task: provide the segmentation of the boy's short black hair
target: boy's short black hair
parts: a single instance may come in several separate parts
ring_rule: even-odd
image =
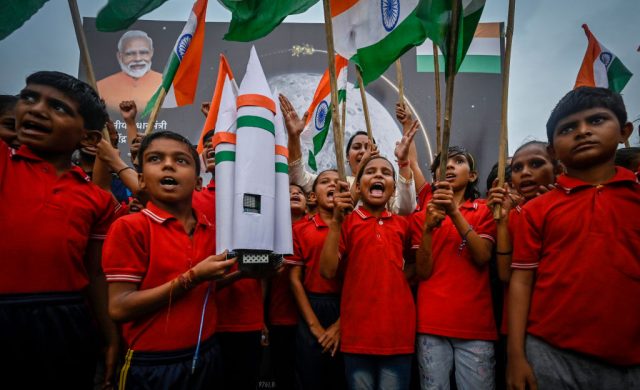
[[[636,171],[640,169],[640,147],[630,147],[626,148],[621,148],[616,151],[615,160],[615,165],[623,167],[633,171]]]
[[[319,179],[322,174],[329,171],[338,173],[337,169],[327,169],[322,171],[316,176],[316,177],[313,182],[311,191],[314,193]],[[301,189],[303,188],[301,187],[300,187]],[[304,194],[304,189],[303,192]],[[292,184],[293,186],[293,183]]]
[[[143,171],[144,158],[144,153],[153,141],[157,139],[171,139],[185,144],[188,148],[195,162],[195,172],[196,176],[199,176],[201,167],[200,162],[200,158],[196,149],[187,138],[177,133],[170,131],[161,131],[159,132],[155,132],[143,138],[139,149],[138,156],[139,172]]]
[[[584,110],[599,107],[605,108],[611,110],[618,119],[620,127],[624,126],[627,121],[627,112],[621,95],[606,88],[592,87],[579,87],[567,93],[558,103],[551,113],[546,125],[548,141],[553,145],[554,133],[558,122],[568,116]]]
[[[18,100],[18,97],[13,95],[0,95],[0,115],[2,115],[9,111],[13,110]]]
[[[477,170],[475,160],[472,154],[463,147],[459,146],[450,146],[448,150],[448,159],[458,155],[464,155],[469,164],[470,171],[478,173]],[[478,180],[468,183],[465,189],[464,198],[466,200],[474,200],[480,198],[480,192],[478,188]],[[433,162],[431,165],[431,170],[433,179],[436,180],[436,170],[439,168],[441,155],[439,152],[435,157]]]
[[[102,130],[108,118],[108,116],[104,102],[100,98],[97,92],[88,84],[74,77],[64,73],[55,71],[40,71],[29,75],[26,79],[26,84],[33,84],[50,86],[60,91],[78,103],[80,115],[83,117],[85,128],[91,130]]]

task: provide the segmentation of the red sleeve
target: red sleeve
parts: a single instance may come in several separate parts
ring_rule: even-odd
[[[350,213],[352,214],[347,215],[344,220],[342,224],[339,243],[338,248],[338,254],[340,262],[347,259],[347,254],[350,248],[349,242],[348,238],[352,219],[355,213]]]
[[[147,226],[148,222],[144,218],[121,218],[114,222],[109,232],[103,248],[103,269],[108,282],[119,282],[140,283],[147,271],[149,260],[149,245],[146,232],[149,227]]]
[[[484,203],[480,203],[478,212],[480,214],[476,223],[473,227],[474,231],[482,238],[486,239],[495,244],[497,232],[497,228],[491,209]]]
[[[99,210],[97,220],[91,229],[90,239],[104,240],[111,225],[116,218],[116,215],[122,207],[111,194],[99,189],[99,195],[102,206]]]
[[[4,177],[7,167],[11,158],[11,150],[9,146],[3,141],[0,140],[0,177]]]
[[[300,265],[300,266],[304,265],[302,248],[300,240],[300,229],[294,226],[293,233],[293,255],[285,257],[284,263],[292,265]]]
[[[427,183],[425,183],[422,187],[418,193],[418,200],[417,205],[419,210],[425,210],[427,206],[429,200],[430,200],[432,192],[432,188],[431,184]]]
[[[519,222],[515,224],[515,231],[512,239],[514,244],[514,250],[511,267],[515,269],[534,269],[538,267],[542,248],[542,237],[539,223],[529,208],[523,208]]]
[[[409,231],[411,247],[413,249],[418,249],[422,242],[423,231],[423,227],[426,216],[426,210],[422,210],[414,212],[409,220]]]

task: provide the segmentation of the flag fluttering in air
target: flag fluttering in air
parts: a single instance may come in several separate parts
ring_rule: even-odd
[[[451,0],[420,0],[417,9],[417,16],[421,21],[428,37],[439,47],[445,58],[445,65],[450,55],[448,45],[448,41],[451,23],[451,17],[452,7]],[[458,0],[461,6],[459,23],[458,26],[457,47],[455,71],[457,73],[470,46],[472,41],[484,7],[486,0]]]
[[[98,31],[107,32],[112,32],[126,29],[142,16],[154,10],[166,2],[168,0],[109,0],[107,4],[99,12],[96,19],[96,27]]]
[[[274,29],[289,15],[302,13],[319,1],[317,0],[245,0],[240,1],[236,0],[219,0],[220,3],[232,13],[232,17],[227,34],[225,34],[224,39],[230,41],[239,41],[246,42],[255,40],[263,37],[269,34]]]
[[[607,88],[619,94],[631,78],[632,74],[624,65],[619,58],[600,43],[591,32],[586,24],[581,25],[588,39],[588,46],[580,69],[578,74],[574,88],[583,86],[600,87]]]
[[[332,113],[331,100],[331,91],[329,75],[329,71],[326,70],[319,83],[308,111],[308,115],[305,125],[305,130],[302,134],[302,142],[313,144],[309,151],[308,164],[315,172],[317,169],[316,156],[322,151],[331,128]],[[348,60],[337,54],[335,59],[336,67],[338,94],[338,104],[346,100],[347,76]]]
[[[365,85],[381,76],[395,60],[413,47],[421,44],[427,38],[423,25],[417,16],[417,10],[418,0],[331,0],[331,13],[333,28],[335,49],[337,53],[358,65],[362,72],[363,81]]]
[[[237,97],[238,88],[231,69],[225,57],[222,53],[220,59],[214,92],[211,100],[210,107],[197,147],[198,153],[202,153],[203,147],[203,138],[208,131],[212,130],[228,132],[228,120],[219,121],[219,118],[227,118],[230,114],[234,118],[232,122],[235,122],[235,115],[236,109],[235,98],[231,99],[223,99],[223,96],[228,96],[228,92]],[[218,127],[222,125],[222,130]]]
[[[164,70],[162,83],[149,101],[141,117],[148,116],[157,102],[163,90],[167,93],[161,107],[168,108],[192,104],[195,96],[202,54],[205,32],[205,23],[207,0],[197,0],[194,4],[186,24],[179,36],[172,51],[168,62]]]
[[[48,0],[6,0],[1,2],[0,3],[0,40],[5,38],[19,28],[37,12]]]

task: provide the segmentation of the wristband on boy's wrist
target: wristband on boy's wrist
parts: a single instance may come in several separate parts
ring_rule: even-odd
[[[468,228],[462,236],[463,241],[466,242],[467,240],[468,235],[473,231],[473,229],[470,225]]]
[[[183,288],[184,290],[188,291],[192,289],[196,286],[198,282],[194,272],[193,269],[189,269],[188,271],[182,274],[178,277],[178,280],[180,284]]]
[[[135,169],[129,166],[127,166],[117,171],[116,175],[119,177],[120,177],[120,174],[124,171],[128,169],[130,169],[134,170]]]

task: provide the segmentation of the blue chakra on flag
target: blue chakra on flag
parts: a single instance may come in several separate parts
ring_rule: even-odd
[[[180,61],[182,61],[182,59],[187,50],[189,45],[192,38],[192,34],[185,34],[181,36],[180,37],[176,46],[176,53]]]
[[[326,101],[322,101],[319,105],[316,111],[315,119],[314,119],[316,130],[321,131],[324,127],[326,118],[327,118],[329,107]]]
[[[381,13],[383,25],[386,31],[389,32],[393,30],[397,24],[399,19],[400,11],[400,0],[381,0]]]
[[[604,67],[608,67],[611,62],[613,58],[613,57],[612,53],[608,52],[604,51],[606,52],[602,52],[599,56],[600,61],[606,66]]]

